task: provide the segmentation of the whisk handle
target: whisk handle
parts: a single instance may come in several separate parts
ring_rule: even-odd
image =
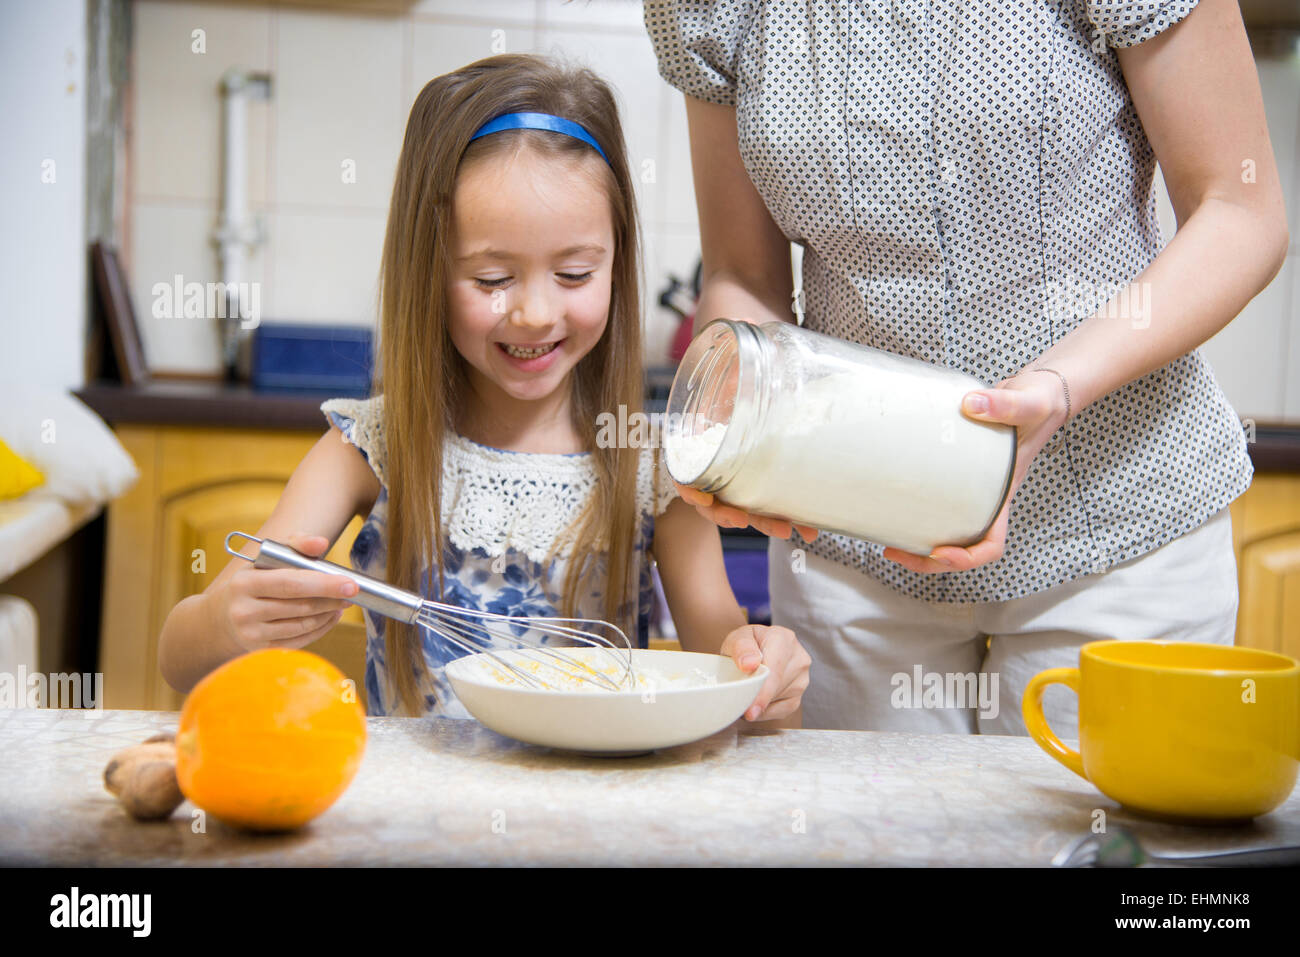
[[[251,561],[255,568],[293,568],[346,577],[358,585],[359,593],[347,600],[384,616],[412,624],[417,620],[423,601],[420,596],[327,560],[311,558],[284,544],[268,539],[259,539],[241,532],[231,532],[226,536],[225,545],[226,551],[233,556]],[[251,560],[231,547],[231,538],[242,538],[259,544],[258,554]]]

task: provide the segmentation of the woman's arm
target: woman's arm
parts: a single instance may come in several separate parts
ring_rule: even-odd
[[[159,667],[167,683],[180,692],[188,692],[203,676],[226,661],[260,647],[300,648],[322,637],[336,623],[357,585],[343,576],[293,569],[255,569],[242,559],[233,558],[204,591],[180,601],[167,616],[159,641]],[[294,472],[270,517],[256,533],[257,537],[279,540],[315,557],[326,553],[355,515],[367,513],[379,495],[379,482],[357,449],[347,444],[337,428],[331,428],[312,448]],[[242,551],[251,557],[256,554],[256,546],[249,541]]]
[[[718,528],[681,500],[674,500],[656,520],[653,549],[666,598],[683,650],[730,655],[744,672],[752,672],[761,661],[772,672],[745,717],[751,721],[763,716],[766,727],[799,727],[799,701],[807,685],[810,658],[789,628],[749,625],[728,583]]]
[[[1056,368],[1066,376],[1075,410],[1193,350],[1226,326],[1274,277],[1285,260],[1289,237],[1279,176],[1268,133],[1258,75],[1237,4],[1231,0],[1204,0],[1186,19],[1136,47],[1117,51],[1138,114],[1161,167],[1178,223],[1176,235],[1134,284],[1151,289],[1150,320],[1127,321],[1119,309],[1090,317],[1032,364]],[[1117,307],[1130,300],[1120,291]]]
[[[1257,73],[1239,11],[1233,0],[1204,0],[1186,19],[1140,45],[1117,52],[1138,114],[1163,172],[1180,228],[1148,268],[1109,302],[1016,375],[993,389],[970,393],[962,409],[974,419],[1017,425],[1021,440],[1013,489],[1018,488],[1033,458],[1065,418],[1062,380],[1034,368],[1056,369],[1068,383],[1072,414],[1112,391],[1192,351],[1228,324],[1275,276],[1285,258],[1289,237],[1279,178],[1269,138]],[[999,558],[1003,552],[1009,501],[985,540],[969,547],[941,546],[929,558],[887,548],[885,556],[919,573],[965,570]],[[985,397],[988,411],[980,412],[969,405],[974,396]],[[1148,303],[1138,316],[1125,306],[1134,301]]]
[[[708,322],[721,317],[757,322],[794,320],[790,244],[773,219],[743,165],[739,151],[735,108],[685,96],[702,253],[701,290],[693,327],[697,334]],[[752,514],[714,501],[714,496],[678,484],[678,494],[711,521],[725,528],[751,525],[768,535],[789,539],[792,532],[791,522]],[[807,542],[816,537],[817,530],[802,526],[798,528]]]
[[[773,219],[743,165],[739,151],[735,107],[712,104],[685,95],[693,175],[702,248],[701,293],[695,316],[695,332],[717,317],[755,321],[794,321],[790,244]]]

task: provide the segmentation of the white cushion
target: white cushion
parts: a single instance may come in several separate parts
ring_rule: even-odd
[[[34,607],[22,598],[10,595],[0,595],[0,671],[16,677],[20,667],[31,673],[38,671],[38,619]]]
[[[48,493],[41,486],[16,499],[0,502],[0,583],[33,563],[69,536],[98,513],[100,506],[95,504],[72,505]]]
[[[109,427],[80,400],[63,391],[31,385],[5,386],[0,396],[0,437],[13,451],[44,473],[46,483],[41,489],[74,507],[99,506],[124,493],[139,478],[136,466]]]

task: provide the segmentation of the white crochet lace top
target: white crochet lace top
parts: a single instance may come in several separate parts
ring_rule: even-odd
[[[561,454],[525,453],[490,448],[449,432],[444,448],[440,514],[447,543],[442,565],[446,602],[467,608],[509,615],[558,616],[569,547],[561,547],[549,564],[543,566],[556,541],[581,511],[597,480],[590,453]],[[365,458],[381,482],[381,492],[350,551],[353,568],[383,580],[386,575],[387,494],[383,396],[370,399],[330,399],[320,406],[328,419]],[[654,597],[647,551],[653,539],[654,520],[676,496],[673,482],[652,448],[641,452],[637,482],[637,634],[628,636],[643,648],[647,644],[649,617]],[[366,682],[369,714],[392,714],[400,711],[385,662],[384,629],[386,618],[367,611]],[[442,674],[446,662],[464,653],[427,634],[423,648],[436,693],[426,697],[427,713],[455,717],[469,717]],[[603,619],[603,598],[597,591],[579,597],[576,615]],[[424,568],[423,581],[437,583],[437,567]]]

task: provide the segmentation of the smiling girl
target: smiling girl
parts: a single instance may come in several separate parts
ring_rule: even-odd
[[[731,655],[745,673],[766,662],[772,672],[745,718],[796,721],[810,658],[789,629],[747,625],[726,578],[717,528],[678,498],[654,448],[598,448],[595,427],[600,413],[640,410],[642,389],[638,240],[635,200],[615,103],[607,86],[590,71],[562,69],[538,57],[511,55],[484,59],[427,83],[412,108],[398,166],[383,253],[379,366],[374,399],[328,401],[322,406],[332,426],[300,464],[258,537],[280,539],[313,556],[326,553],[355,514],[367,517],[350,553],[356,570],[461,607],[508,614],[603,618],[619,625],[644,648],[652,599],[651,561],[655,562],[684,649]],[[185,691],[216,666],[251,649],[306,647],[332,629],[357,586],[341,576],[296,570],[266,570],[233,560],[204,592],[179,602],[163,625],[159,665],[171,686]],[[370,712],[467,716],[442,673],[457,651],[413,628],[367,612],[366,683]]]

